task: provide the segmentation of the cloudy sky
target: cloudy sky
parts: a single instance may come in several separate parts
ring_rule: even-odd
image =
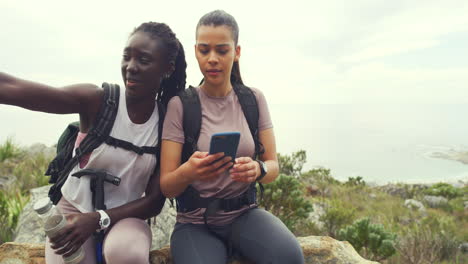
[[[294,104],[382,104],[386,103],[435,104],[468,104],[468,0],[428,0],[414,1],[392,0],[315,1],[310,0],[268,1],[138,1],[44,1],[1,0],[0,71],[57,86],[82,82],[100,83],[104,81],[121,83],[119,68],[123,46],[133,28],[145,21],[165,22],[174,30],[186,49],[188,68],[188,84],[197,84],[201,77],[194,57],[195,25],[202,15],[214,9],[224,9],[236,18],[240,27],[241,71],[246,84],[263,89],[271,106]],[[5,123],[38,122],[45,128],[28,136],[31,140],[19,139],[20,142],[40,141],[47,143],[55,141],[55,136],[48,135],[48,126],[53,131],[61,129],[66,121],[76,119],[68,117],[52,118],[11,107],[0,106],[0,117],[3,121],[0,140],[5,138],[7,132],[24,130],[26,125],[3,127]],[[24,138],[25,133],[17,132],[18,138]]]

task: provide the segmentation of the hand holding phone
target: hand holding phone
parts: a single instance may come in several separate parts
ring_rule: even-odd
[[[225,156],[230,156],[234,162],[235,159],[238,147],[240,138],[240,133],[238,132],[225,132],[223,133],[217,133],[213,134],[211,138],[209,154],[213,154],[221,152],[224,152]]]

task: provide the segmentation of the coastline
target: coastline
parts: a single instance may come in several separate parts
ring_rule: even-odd
[[[432,152],[430,156],[434,158],[444,159],[453,161],[460,162],[465,165],[468,165],[468,151],[454,150],[447,150],[449,151],[441,152]]]

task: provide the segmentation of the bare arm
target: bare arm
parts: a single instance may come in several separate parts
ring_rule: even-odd
[[[269,183],[274,181],[277,177],[279,173],[279,167],[277,158],[276,147],[276,143],[273,128],[263,130],[259,132],[259,141],[263,144],[265,151],[259,158],[266,163],[267,169],[268,167],[268,172],[265,176],[260,182],[263,183]],[[260,167],[259,169],[257,177],[260,175]]]
[[[47,85],[25,80],[0,72],[0,104],[7,104],[22,107],[30,110],[51,113],[61,114],[80,113],[80,120],[85,127],[85,132],[92,123],[99,109],[103,94],[102,89],[92,84],[77,84],[58,88]]]

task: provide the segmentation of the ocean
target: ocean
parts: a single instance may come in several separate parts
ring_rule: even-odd
[[[430,157],[433,152],[456,150],[468,151],[468,123],[466,119],[468,112],[468,105],[410,104],[357,104],[317,105],[271,105],[270,110],[274,123],[277,140],[277,150],[285,155],[301,149],[307,150],[307,159],[306,170],[319,166],[331,169],[332,175],[337,179],[346,180],[350,177],[362,176],[365,181],[383,184],[390,182],[428,182],[468,180],[468,165],[459,162]]]

